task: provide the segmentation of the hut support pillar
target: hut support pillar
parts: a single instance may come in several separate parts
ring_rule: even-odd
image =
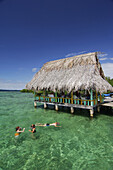
[[[96,104],[98,104],[98,94],[96,90]]]
[[[94,110],[92,108],[90,111],[90,117],[93,117]]]
[[[55,104],[55,110],[58,111],[58,106],[59,105]]]
[[[34,107],[37,107],[37,103],[38,102],[34,101]]]
[[[75,108],[71,107],[71,113],[74,113],[74,109]]]
[[[55,99],[56,97],[55,102],[57,102],[57,90],[55,93]]]
[[[97,106],[97,112],[100,112],[100,106]]]
[[[71,104],[73,104],[73,90],[71,93]]]
[[[100,104],[102,101],[102,97],[100,92]]]
[[[102,102],[104,102],[104,94],[102,94]]]
[[[36,101],[36,94],[34,90],[34,97]]]
[[[45,102],[44,104],[44,109],[48,108],[47,107],[47,104]]]
[[[46,92],[44,88],[44,102],[45,100],[45,96]]]
[[[93,98],[93,92],[91,88],[90,93],[91,106],[93,106],[93,100],[92,102]]]

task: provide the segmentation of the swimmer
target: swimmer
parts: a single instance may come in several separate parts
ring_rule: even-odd
[[[15,137],[18,137],[23,131],[24,133],[25,128],[24,127],[22,131],[22,127],[21,129],[19,126],[15,128],[17,129],[16,130]]]
[[[35,126],[44,126],[42,127],[49,126],[60,127],[62,126],[58,126],[59,124],[60,123],[56,122],[51,124],[47,123],[46,124],[36,123]]]
[[[36,133],[36,129],[34,124],[31,125],[31,130],[29,130],[30,132],[35,133]]]

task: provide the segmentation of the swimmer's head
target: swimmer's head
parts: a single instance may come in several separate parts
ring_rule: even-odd
[[[16,131],[19,130],[23,129],[22,128],[18,126],[17,128],[16,126]]]
[[[60,123],[56,122],[57,125],[60,125]]]
[[[35,128],[35,124],[33,124],[32,123],[31,128]]]

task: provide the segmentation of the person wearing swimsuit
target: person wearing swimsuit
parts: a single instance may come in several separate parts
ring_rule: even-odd
[[[35,133],[36,133],[36,129],[34,124],[31,125],[31,130],[29,130],[30,132]]]
[[[16,130],[15,137],[18,137],[23,131],[24,133],[25,128],[24,127],[22,131],[22,127],[21,129],[19,126],[15,128],[17,129]]]
[[[46,124],[36,123],[35,126],[44,126],[42,127],[49,126],[60,127],[62,126],[58,126],[59,124],[60,123],[56,122],[51,124],[47,123]]]

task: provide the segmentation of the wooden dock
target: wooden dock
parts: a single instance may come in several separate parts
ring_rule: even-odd
[[[48,105],[54,105],[56,111],[58,111],[59,107],[58,109],[59,106],[68,107],[70,108],[71,113],[74,113],[74,108],[87,109],[90,111],[90,116],[93,117],[94,109],[95,108],[99,106],[100,104],[97,99],[90,100],[89,98],[89,100],[85,99],[78,99],[70,98],[54,97],[36,96],[35,95],[34,106],[37,107],[37,103],[42,103],[44,104],[44,108],[46,109]]]
[[[104,101],[105,102],[100,105],[104,106],[113,107],[113,98],[105,98]]]

